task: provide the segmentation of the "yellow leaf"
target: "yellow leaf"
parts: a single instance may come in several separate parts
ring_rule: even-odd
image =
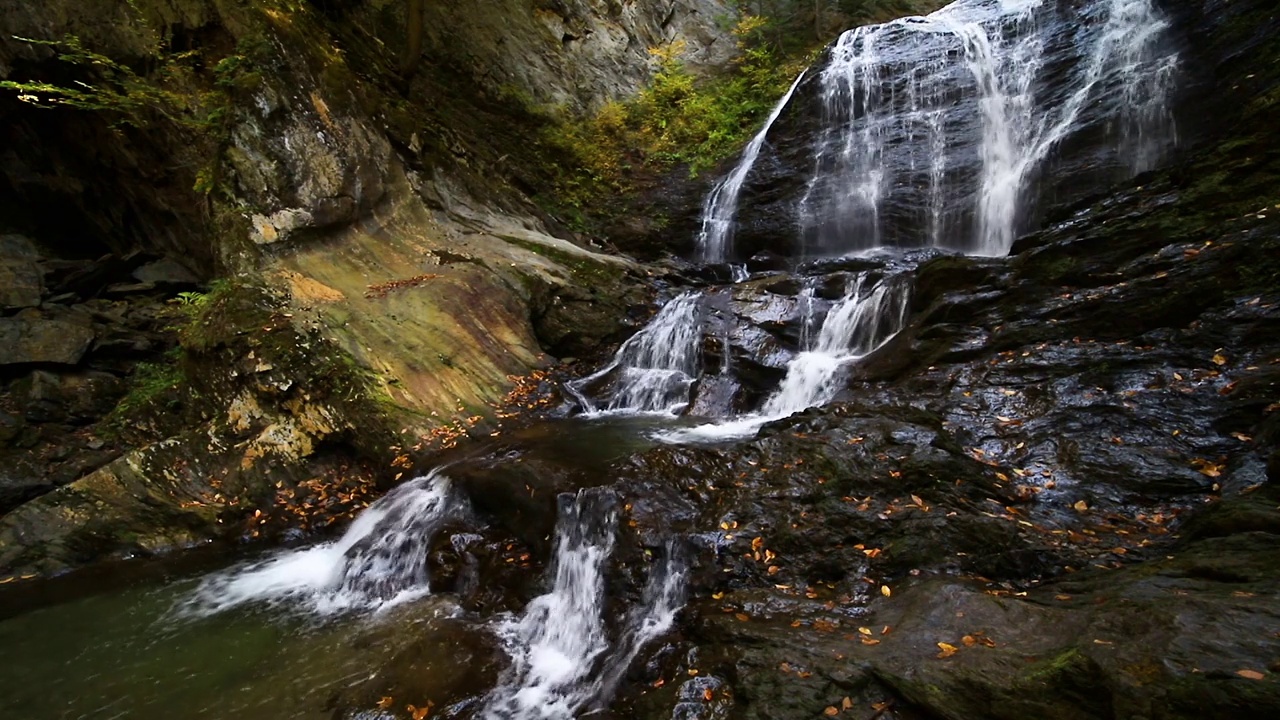
[[[881,594],[886,597],[890,597],[892,593],[890,588],[886,585],[882,585],[880,589]]]
[[[377,708],[384,710],[390,708],[394,702],[393,698],[390,696],[383,696],[376,705]]]
[[[1245,678],[1255,680],[1263,680],[1265,677],[1264,673],[1248,669],[1240,669],[1235,673],[1238,675]]]
[[[873,634],[873,632],[870,628],[866,627],[860,627],[856,629],[860,634],[864,635],[869,636]]]
[[[937,645],[941,651],[937,656],[938,658],[942,659],[950,657],[955,654],[958,650],[955,646],[944,642],[938,642]]]
[[[725,594],[724,592],[719,592],[712,595],[713,599],[719,600],[723,598]]]
[[[1088,510],[1088,506],[1085,501],[1081,500],[1073,504],[1073,508],[1079,512],[1084,512]]]
[[[1220,366],[1227,364],[1227,358],[1220,353],[1213,355],[1212,359],[1213,363]]]

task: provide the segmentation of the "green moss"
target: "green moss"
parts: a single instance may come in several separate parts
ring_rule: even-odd
[[[1023,673],[1022,680],[1026,683],[1046,683],[1055,682],[1084,670],[1090,663],[1089,659],[1077,648],[1072,647],[1050,658],[1038,662]]]
[[[514,237],[504,236],[502,240],[547,258],[569,270],[584,288],[607,292],[609,288],[623,281],[625,272],[622,268],[612,264],[598,261],[543,244]]]

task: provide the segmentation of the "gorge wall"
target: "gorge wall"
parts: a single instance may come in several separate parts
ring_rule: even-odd
[[[13,570],[52,570],[103,555],[145,552],[224,533],[217,525],[271,499],[283,474],[288,485],[345,467],[365,479],[405,472],[416,457],[490,422],[517,376],[620,340],[649,303],[641,268],[577,244],[529,198],[548,182],[547,159],[533,139],[548,121],[542,104],[580,112],[639,87],[651,71],[649,47],[683,41],[695,66],[722,63],[734,47],[722,27],[727,8],[710,0],[625,4],[609,2],[425,3],[423,56],[410,79],[400,73],[407,42],[406,3],[150,0],[126,3],[0,3],[0,78],[27,88],[0,96],[0,224],[4,278],[13,280],[0,316],[3,442],[2,512],[36,498],[0,519],[0,565]],[[198,291],[213,277],[228,278],[206,293]]]

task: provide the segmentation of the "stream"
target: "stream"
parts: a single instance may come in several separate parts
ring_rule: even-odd
[[[690,601],[691,556],[721,551],[712,527],[657,532],[623,542],[633,504],[651,503],[650,515],[680,515],[676,503],[632,496],[614,485],[611,464],[646,449],[693,444],[723,451],[772,422],[840,399],[859,364],[897,351],[895,341],[909,326],[917,269],[944,254],[1000,258],[1037,218],[1033,210],[1043,174],[1066,166],[1058,151],[1091,141],[1092,162],[1129,176],[1159,165],[1176,138],[1168,104],[1178,60],[1161,37],[1166,24],[1148,0],[1091,0],[1076,17],[1036,0],[961,0],[933,15],[848,31],[793,83],[734,167],[705,199],[697,255],[704,266],[724,268],[727,282],[672,289],[648,325],[620,347],[612,360],[564,387],[564,415],[476,449],[401,484],[368,507],[340,535],[292,548],[210,557],[202,568],[162,562],[135,576],[71,577],[0,590],[0,642],[11,659],[0,681],[0,716],[7,718],[389,719],[431,704],[430,716],[520,720],[555,720],[607,713],[632,669],[663,646]],[[751,247],[738,242],[737,217],[758,196],[759,167],[777,163],[786,142],[770,133],[802,125],[804,113],[821,117],[820,129],[801,137],[809,172],[789,202],[793,232],[782,269],[762,267]],[[486,482],[509,475],[528,490],[529,514],[515,514]],[[383,696],[396,673],[413,674],[434,696]]]

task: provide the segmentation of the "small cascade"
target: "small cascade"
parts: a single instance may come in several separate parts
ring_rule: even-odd
[[[513,661],[487,700],[480,716],[493,720],[568,720],[594,704],[606,702],[627,666],[646,643],[669,630],[683,602],[684,570],[673,552],[651,572],[643,603],[629,612],[617,641],[611,640],[605,620],[605,570],[614,545],[618,516],[616,496],[606,488],[580,490],[576,496],[561,495],[551,591],[530,601],[520,617],[508,620],[498,630]]]
[[[790,100],[797,87],[805,76],[803,71],[794,81],[786,93],[773,110],[762,128],[746,147],[738,164],[708,195],[703,205],[701,229],[697,241],[697,246],[701,259],[708,262],[722,262],[731,255],[733,224],[736,216],[741,189],[765,142],[770,129]],[[738,274],[735,269],[734,281],[739,283]]]
[[[676,443],[693,441],[731,439],[752,434],[766,423],[832,400],[839,391],[841,371],[849,365],[882,347],[905,326],[909,307],[909,284],[901,277],[890,277],[871,283],[863,273],[855,279],[845,297],[827,313],[814,346],[797,354],[788,365],[784,380],[758,411],[727,422],[705,424],[693,428],[660,432],[655,435],[661,441]]]
[[[205,578],[193,594],[175,610],[180,617],[206,616],[249,603],[288,604],[320,616],[344,612],[380,610],[429,593],[426,559],[430,543],[443,523],[465,511],[465,503],[452,492],[449,479],[438,470],[400,485],[365,509],[340,539],[306,548],[279,552],[265,560],[244,564]]]
[[[830,401],[839,390],[838,371],[848,363],[863,358],[886,343],[904,326],[908,308],[907,284],[891,277],[868,287],[866,276],[861,274],[843,300],[830,310],[822,325],[817,342],[812,349],[799,353],[788,366],[786,376],[776,392],[767,399],[760,412],[762,416],[775,419]]]
[[[612,362],[596,373],[566,386],[569,391],[589,414],[631,414],[642,413],[675,414],[687,407],[691,387],[697,378],[700,366],[702,323],[700,308],[701,294],[690,291],[668,302],[646,327],[626,341],[617,352]],[[612,376],[612,383],[605,393],[606,397],[601,407],[591,397],[590,390],[595,384]]]

